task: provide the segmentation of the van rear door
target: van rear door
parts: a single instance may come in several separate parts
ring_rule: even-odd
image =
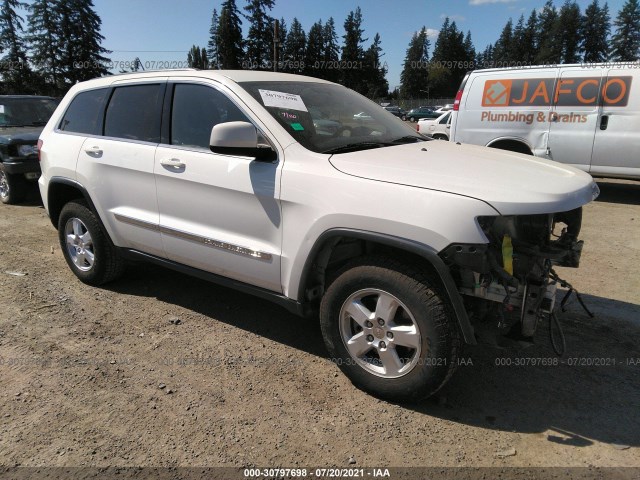
[[[596,133],[590,172],[595,175],[640,178],[640,155],[638,155],[638,145],[640,145],[640,76],[635,70],[616,68],[608,70],[602,89],[602,112]]]
[[[594,138],[599,116],[599,94],[603,71],[600,69],[576,67],[578,68],[562,68],[553,93],[548,145],[550,159],[576,167],[586,171],[590,169]]]

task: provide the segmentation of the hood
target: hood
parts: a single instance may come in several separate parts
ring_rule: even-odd
[[[36,144],[40,134],[44,127],[0,127],[0,143],[7,144]]]
[[[332,156],[329,161],[338,170],[346,174],[368,179],[446,192],[474,198],[486,202],[503,215],[519,215],[560,212],[574,209],[592,201],[600,191],[589,174],[568,166],[530,156],[488,148],[441,141],[430,141],[391,147],[372,149]]]

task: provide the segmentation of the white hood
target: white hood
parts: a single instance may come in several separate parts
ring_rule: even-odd
[[[430,141],[391,147],[372,149],[332,156],[329,161],[337,169],[346,174],[373,180],[447,192],[474,198],[488,203],[504,215],[516,215],[561,212],[570,210],[591,202],[600,191],[590,175],[577,169],[554,162],[520,154],[482,147],[467,145],[460,145],[442,141]]]

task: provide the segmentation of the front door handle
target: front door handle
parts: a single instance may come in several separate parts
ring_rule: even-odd
[[[104,151],[97,146],[92,146],[94,147],[86,148],[85,151],[89,156],[96,157],[101,157]]]
[[[170,167],[176,169],[181,169],[185,167],[185,165],[181,160],[174,158],[169,158],[171,159],[167,159],[161,160],[160,164],[166,167]]]
[[[609,117],[608,115],[604,115],[601,117],[600,130],[607,130],[608,126]]]

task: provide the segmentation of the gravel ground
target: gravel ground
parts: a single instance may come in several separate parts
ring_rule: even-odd
[[[539,329],[538,345],[520,352],[467,347],[459,371],[437,397],[413,406],[385,403],[356,390],[327,358],[317,321],[297,318],[270,303],[153,266],[132,266],[124,279],[99,289],[82,285],[69,270],[58,247],[56,234],[35,194],[25,206],[0,206],[0,465],[11,466],[364,466],[404,467],[409,466],[640,466],[640,204],[640,183],[601,181],[602,197],[585,208],[582,237],[585,241],[582,265],[578,270],[562,269],[560,273],[580,291],[597,318],[591,320],[574,301],[561,317],[569,350],[557,366],[514,365],[527,359],[553,358],[546,325]]]

